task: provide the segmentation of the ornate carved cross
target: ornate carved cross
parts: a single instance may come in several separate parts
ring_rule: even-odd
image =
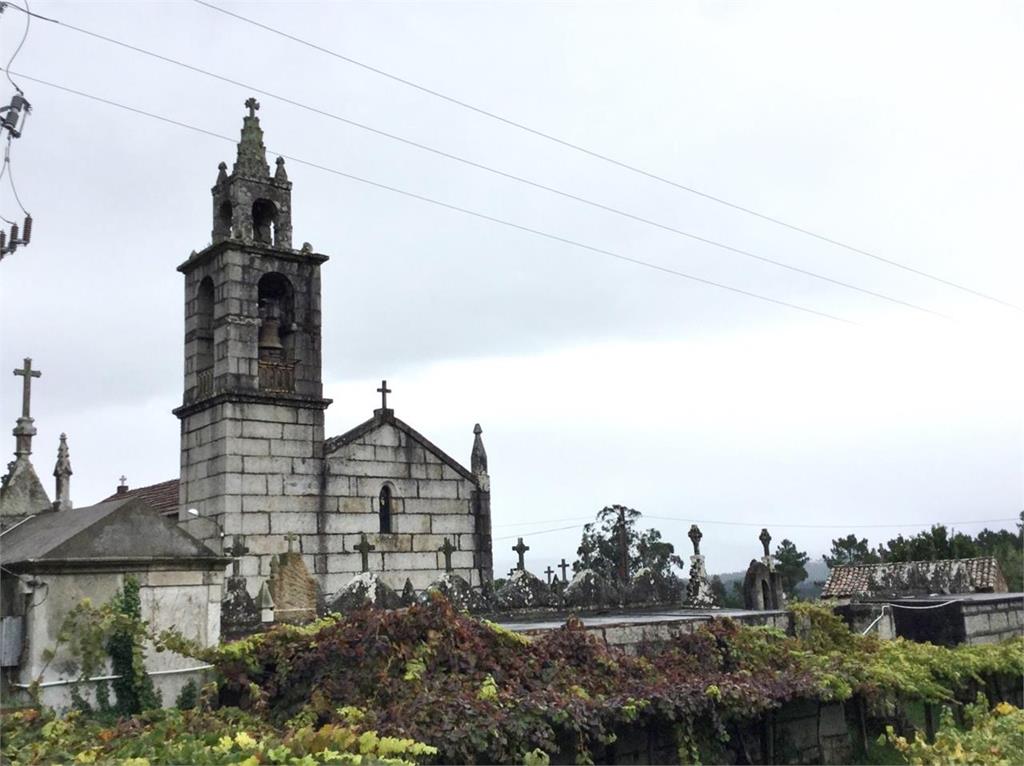
[[[23,368],[13,370],[14,375],[23,377],[23,388],[22,417],[26,418],[30,417],[31,379],[41,377],[41,371],[32,369],[32,362],[31,358],[25,358]]]
[[[763,528],[759,536],[759,539],[763,547],[765,557],[770,557],[769,545],[772,538],[767,529]]]
[[[513,546],[512,550],[518,554],[518,563],[516,568],[519,570],[525,570],[524,556],[526,551],[530,550],[529,546],[524,545],[523,538],[519,537],[516,546]]]
[[[382,380],[381,387],[377,389],[377,392],[382,394],[382,403],[381,408],[387,410],[387,394],[392,392],[392,390],[388,388],[386,380]]]
[[[369,568],[368,561],[368,556],[370,552],[376,549],[376,547],[368,542],[365,533],[361,537],[361,541],[358,545],[354,546],[355,550],[361,554],[361,572],[367,572]]]
[[[550,586],[552,582],[552,577],[555,571],[550,565],[545,571],[547,578],[547,584]]]
[[[284,536],[284,538],[288,544],[288,553],[294,552],[294,542],[298,539],[298,535],[294,533],[290,533]]]
[[[700,556],[700,542],[703,536],[698,526],[694,524],[690,529],[688,535],[694,547],[694,556]]]
[[[558,567],[561,571],[563,584],[567,582],[567,577],[566,572],[570,565],[566,561],[563,557]]]
[[[127,478],[126,476],[122,474],[122,475],[123,476],[119,477],[120,486],[127,488]]]
[[[260,103],[253,97],[251,97],[246,100],[244,105],[249,111],[249,117],[255,117],[255,112],[260,109]]]
[[[234,535],[231,547],[225,549],[225,553],[233,557],[232,566],[232,576],[239,576],[240,572],[240,557],[251,552],[244,544],[244,538],[240,535]]]
[[[452,572],[451,559],[451,554],[457,549],[451,544],[450,540],[446,537],[442,546],[440,546],[438,550],[443,554],[445,561],[445,572]]]

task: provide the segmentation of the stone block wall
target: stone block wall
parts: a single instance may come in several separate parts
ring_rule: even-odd
[[[1019,596],[1010,596],[1005,599],[965,602],[961,605],[967,644],[995,643],[999,641],[1024,635],[1024,600]]]
[[[240,562],[240,573],[249,578],[248,589],[255,596],[262,579],[269,576],[271,556],[288,551],[287,534],[316,536],[319,505],[321,462],[318,452],[323,441],[323,409],[303,408],[287,403],[224,401],[182,419],[179,519],[188,531],[219,552],[221,533],[243,535],[249,552]],[[199,510],[199,519],[187,514],[189,507]],[[312,557],[306,563],[312,569]]]
[[[391,423],[384,422],[326,456],[325,536],[326,560],[322,587],[327,595],[335,592],[361,571],[361,555],[355,551],[363,533],[375,548],[369,555],[369,571],[378,573],[389,586],[401,590],[407,577],[419,591],[438,579],[444,571],[444,556],[438,551],[447,537],[455,549],[451,556],[453,571],[475,586],[480,586],[480,546],[472,500],[476,485],[445,462],[434,451]],[[392,533],[380,533],[379,495],[385,484],[392,490]],[[315,541],[303,538],[303,553]]]

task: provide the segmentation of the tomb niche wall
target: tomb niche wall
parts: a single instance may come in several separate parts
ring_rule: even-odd
[[[376,573],[390,586],[400,591],[407,578],[418,591],[427,587],[445,572],[445,556],[439,551],[447,537],[454,549],[451,555],[451,569],[476,587],[490,577],[489,562],[482,549],[489,540],[483,542],[474,502],[478,487],[471,474],[420,435],[387,412],[378,411],[373,419],[343,436],[328,441],[325,450],[325,490],[324,516],[326,559],[321,585],[325,593],[334,593],[362,570],[362,554],[356,549],[365,533],[367,542],[375,548],[367,553],[368,571]],[[316,539],[303,539],[303,551],[316,544]],[[389,500],[391,509],[381,507]]]

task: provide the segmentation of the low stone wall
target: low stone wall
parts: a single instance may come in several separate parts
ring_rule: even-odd
[[[724,764],[759,763],[800,764],[850,764],[854,757],[854,749],[842,703],[820,704],[811,700],[797,700],[785,705],[768,718],[729,726],[730,738],[728,742],[706,741],[699,744],[701,761]],[[681,762],[675,732],[667,727],[634,727],[623,727],[616,732],[616,740],[602,751],[593,753],[595,763],[638,766]],[[573,762],[562,754],[562,762]]]
[[[641,646],[655,646],[669,642],[678,635],[693,633],[701,626],[715,619],[729,618],[745,625],[764,625],[790,632],[790,618],[788,613],[783,611],[757,612],[744,612],[709,610],[702,614],[689,613],[680,615],[648,613],[640,612],[618,616],[608,615],[581,618],[586,631],[598,637],[610,646],[616,647],[628,654],[636,654]],[[521,623],[509,624],[499,620],[502,624],[526,635],[537,635],[560,628],[566,618],[561,618],[532,627]]]
[[[1024,632],[1024,599],[1017,595],[1001,599],[962,603],[962,611],[967,644],[995,643],[999,641],[1019,636]]]

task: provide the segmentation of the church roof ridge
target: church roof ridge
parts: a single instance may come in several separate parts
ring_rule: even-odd
[[[368,432],[381,425],[389,424],[406,434],[426,448],[464,478],[477,484],[477,478],[473,473],[415,429],[400,419],[394,416],[393,410],[374,410],[375,414],[371,418],[340,435],[326,439],[324,443],[324,456],[331,454],[342,447],[355,441]]]

